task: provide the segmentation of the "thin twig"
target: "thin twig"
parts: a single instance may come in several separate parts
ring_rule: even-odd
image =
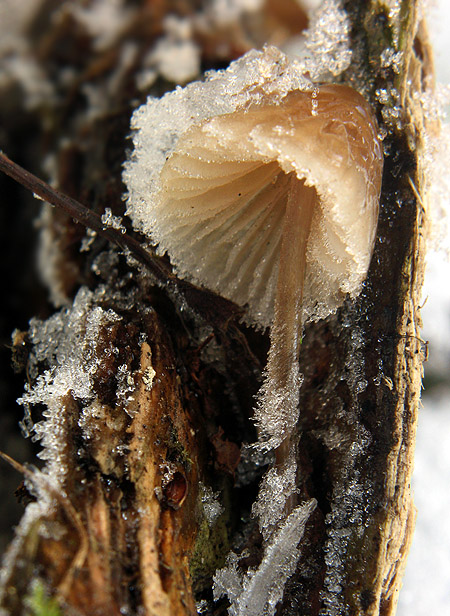
[[[43,487],[52,495],[55,500],[61,507],[69,520],[78,532],[80,543],[68,569],[58,585],[58,590],[64,596],[68,596],[71,585],[71,582],[76,571],[80,570],[86,560],[89,549],[89,540],[88,535],[82,521],[81,517],[70,500],[63,492],[56,489],[46,475],[37,469],[30,469],[15,460],[0,450],[0,457],[35,485],[43,484]]]
[[[86,227],[91,229],[119,247],[123,250],[127,250],[140,262],[147,267],[158,280],[165,282],[174,277],[170,271],[163,267],[147,249],[138,241],[128,234],[124,234],[119,230],[104,225],[100,216],[76,200],[53,188],[48,184],[9,159],[4,153],[0,151],[0,170],[31,191],[45,201],[61,209],[75,220]]]
[[[205,300],[205,291],[200,289],[194,284],[176,277],[160,259],[146,249],[144,245],[129,234],[123,233],[119,230],[104,225],[100,216],[76,200],[55,189],[39,178],[8,158],[4,153],[0,151],[0,170],[31,191],[45,201],[64,211],[75,220],[86,227],[91,229],[123,250],[128,252],[149,270],[162,286],[178,292],[184,297],[194,310],[209,322],[213,323],[221,329],[228,327],[228,322],[231,318],[235,318],[243,312],[242,308],[238,308],[230,301],[211,292],[208,293],[215,296],[214,306]],[[221,314],[223,309],[225,317]]]

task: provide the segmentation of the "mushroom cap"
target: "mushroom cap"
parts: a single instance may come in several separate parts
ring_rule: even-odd
[[[375,120],[368,104],[355,90],[343,85],[324,85],[310,90],[294,90],[279,101],[266,96],[259,97],[257,103],[192,124],[180,138],[161,170],[158,187],[147,207],[152,238],[161,253],[168,252],[178,274],[221,294],[240,305],[248,305],[248,322],[264,327],[270,326],[273,318],[283,220],[292,176],[316,190],[317,198],[307,248],[305,282],[302,307],[304,320],[316,320],[327,316],[341,305],[346,295],[357,296],[367,273],[372,253],[377,225],[383,158]]]

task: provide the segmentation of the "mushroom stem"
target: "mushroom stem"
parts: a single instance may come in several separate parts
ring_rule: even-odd
[[[307,186],[292,173],[289,182],[280,257],[274,313],[274,319],[271,330],[271,350],[269,354],[269,364],[271,372],[281,386],[287,386],[293,363],[298,362],[303,324],[303,313],[302,308],[303,292],[306,269],[306,251],[311,228],[313,212],[317,199],[316,189]]]
[[[295,445],[292,435],[298,416],[299,390],[301,383],[298,363],[303,326],[303,312],[302,308],[303,292],[306,269],[306,253],[314,209],[317,201],[317,194],[315,189],[307,186],[292,172],[288,185],[288,192],[279,266],[273,323],[270,336],[271,341],[262,394],[262,408],[267,415],[265,420],[260,416],[261,425],[280,426],[279,418],[285,434],[278,435],[278,443],[275,450],[277,466],[281,467],[286,463],[289,453]]]

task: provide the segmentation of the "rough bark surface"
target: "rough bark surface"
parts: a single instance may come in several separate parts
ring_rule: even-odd
[[[78,252],[85,230],[52,209],[43,218],[53,279],[59,282],[56,300],[69,306],[79,285],[105,289],[98,305],[121,314],[121,323],[100,333],[98,368],[93,376],[98,412],[89,441],[80,426],[83,408],[69,395],[59,400],[65,474],[61,491],[41,471],[26,468],[23,495],[31,500],[5,558],[0,605],[5,614],[65,614],[196,615],[199,600],[205,614],[226,614],[227,602],[213,604],[211,592],[213,571],[224,564],[229,548],[250,550],[247,564],[254,567],[260,556],[261,538],[249,514],[264,467],[247,469],[246,486],[235,482],[242,445],[257,438],[250,418],[268,347],[268,336],[240,325],[241,308],[184,282],[165,288],[113,252],[97,237],[89,253]],[[424,118],[418,97],[433,81],[424,25],[419,22],[417,1],[405,0],[390,14],[387,0],[349,1],[345,3],[352,26],[353,63],[342,79],[363,89],[386,130],[384,175],[377,241],[369,275],[361,295],[329,319],[307,327],[302,347],[301,370],[304,376],[299,427],[299,497],[317,499],[318,506],[306,528],[298,570],[287,584],[279,615],[393,616],[415,519],[410,485],[425,346],[420,338],[419,300],[424,266],[425,218],[421,158]],[[169,11],[188,17],[197,7],[184,1],[130,3],[136,14],[113,44],[101,52],[90,45],[87,34],[71,22],[70,14],[52,22],[53,2],[45,2],[27,33],[36,49],[36,57],[46,74],[57,76],[65,65],[74,69],[70,86],[59,80],[58,97],[31,112],[25,110],[15,89],[0,104],[2,145],[11,157],[22,147],[21,160],[40,175],[39,160],[51,153],[50,167],[58,187],[101,213],[108,206],[116,214],[123,214],[121,174],[132,105],[146,97],[133,88],[131,77],[162,30],[162,19]],[[204,68],[220,67],[250,48],[273,24],[290,32],[304,28],[305,14],[287,18],[295,8],[286,0],[279,11],[268,1],[264,21],[240,31],[196,34]],[[125,364],[133,377],[134,401],[126,410],[118,396],[115,374]],[[82,92],[87,83],[105,97],[100,112],[91,116]],[[401,111],[397,124],[376,92],[394,86],[399,95],[391,106]],[[136,41],[135,55],[111,81],[126,42]],[[214,525],[208,518],[208,498],[220,492],[222,511]],[[402,54],[395,70],[381,60],[386,47]],[[157,96],[173,86],[159,77],[151,92]],[[27,346],[26,337],[16,338],[16,358]],[[106,360],[102,352],[115,346],[119,353]],[[48,596],[38,602],[38,589],[43,586]],[[230,40],[227,55],[222,57],[223,40]],[[26,352],[17,363],[27,368]],[[133,307],[122,298],[134,296]],[[35,131],[23,133],[25,123]]]

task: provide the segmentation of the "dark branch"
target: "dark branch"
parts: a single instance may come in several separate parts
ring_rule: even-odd
[[[74,199],[55,189],[37,177],[9,159],[4,153],[0,151],[0,170],[31,191],[45,201],[61,209],[79,223],[89,228],[124,250],[128,250],[137,260],[147,267],[158,280],[164,282],[173,277],[170,271],[160,264],[157,259],[138,241],[133,237],[118,230],[104,225],[99,215]]]

